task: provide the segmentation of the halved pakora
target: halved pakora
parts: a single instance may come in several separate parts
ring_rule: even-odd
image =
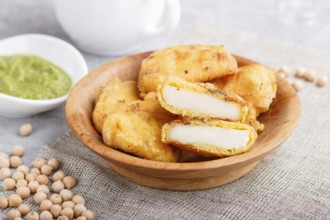
[[[274,74],[272,70],[267,68],[262,65],[258,64],[251,64],[239,68],[237,74],[231,76],[227,76],[213,81],[213,83],[226,92],[235,93],[240,96],[245,100],[248,105],[249,109],[247,117],[246,122],[254,127],[256,131],[260,131],[264,130],[264,125],[257,120],[257,117],[262,113],[268,111],[271,104],[276,95],[277,88],[276,79]]]
[[[193,120],[183,121],[177,120],[163,126],[162,131],[162,142],[172,144],[184,150],[190,151],[208,157],[223,157],[236,155],[250,150],[255,142],[257,137],[257,134],[251,126],[237,122],[229,122],[216,119],[208,120],[201,120],[191,119]]]
[[[138,87],[143,98],[147,93],[156,91],[159,84],[166,80],[169,76],[176,76],[191,82],[204,82],[228,75],[235,74],[237,71],[237,63],[235,59],[224,47],[220,46],[190,45],[185,46],[178,46],[166,48],[152,53],[151,55],[142,62],[138,79]]]
[[[246,117],[248,110],[246,102],[236,94],[226,93],[220,90],[212,84],[208,83],[191,83],[176,77],[172,77],[159,85],[157,93],[160,104],[163,107],[171,113],[189,117],[207,118],[209,117],[218,118],[231,121],[244,121]]]

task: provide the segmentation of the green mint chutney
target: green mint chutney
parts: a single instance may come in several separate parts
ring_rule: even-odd
[[[39,100],[43,100],[57,98],[66,95],[71,88],[72,82],[70,76],[59,67],[49,61],[33,55],[14,55],[10,56],[0,56],[0,93],[6,94],[12,96],[28,99]]]

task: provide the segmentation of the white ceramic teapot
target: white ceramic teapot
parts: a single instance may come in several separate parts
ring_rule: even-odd
[[[83,50],[91,53],[103,55],[120,55],[132,52],[144,43],[153,38],[162,34],[165,34],[173,30],[177,25],[179,21],[181,12],[180,4],[180,0],[54,0],[55,11],[58,19],[63,28],[68,34],[77,44]]]

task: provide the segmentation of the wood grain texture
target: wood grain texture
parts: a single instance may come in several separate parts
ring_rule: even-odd
[[[147,52],[121,58],[107,63],[94,70],[80,81],[72,90],[67,101],[65,110],[68,123],[73,132],[80,141],[93,151],[108,161],[116,172],[133,182],[150,187],[171,190],[198,190],[211,188],[231,182],[243,176],[256,166],[259,161],[282,143],[289,136],[296,126],[299,120],[301,112],[301,107],[299,99],[293,88],[282,78],[276,75],[278,87],[277,95],[268,112],[263,114],[260,118],[265,125],[266,129],[259,136],[252,150],[248,152],[238,155],[221,159],[207,160],[196,162],[194,157],[178,163],[169,163],[147,160],[132,156],[116,150],[107,146],[103,143],[102,138],[95,130],[92,120],[92,112],[94,108],[96,95],[102,87],[106,85],[108,81],[114,77],[118,77],[124,80],[132,79],[136,81],[140,65],[142,60],[148,56],[151,52]],[[239,66],[250,64],[255,62],[239,56],[235,56],[238,62]]]

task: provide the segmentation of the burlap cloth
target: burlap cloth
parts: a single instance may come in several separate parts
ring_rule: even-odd
[[[87,207],[95,211],[97,219],[190,219],[278,219],[282,218],[291,219],[330,219],[330,109],[330,97],[329,86],[325,88],[318,88],[311,83],[305,83],[305,87],[299,94],[302,104],[302,116],[298,127],[286,142],[278,149],[262,160],[254,170],[242,178],[230,184],[209,190],[189,192],[177,192],[157,190],[137,185],[126,180],[113,172],[106,162],[82,145],[70,132],[50,146],[43,147],[39,155],[46,158],[57,157],[63,161],[63,169],[66,173],[78,177],[78,184],[73,191],[84,196],[87,200]],[[178,39],[174,39],[175,43],[195,43],[224,44],[231,52],[251,58],[271,66],[287,65],[293,68],[303,66],[312,69],[318,74],[327,74],[330,79],[330,55],[317,51],[309,50],[293,45],[277,43],[247,34],[213,26],[206,26],[202,24],[197,24]]]

